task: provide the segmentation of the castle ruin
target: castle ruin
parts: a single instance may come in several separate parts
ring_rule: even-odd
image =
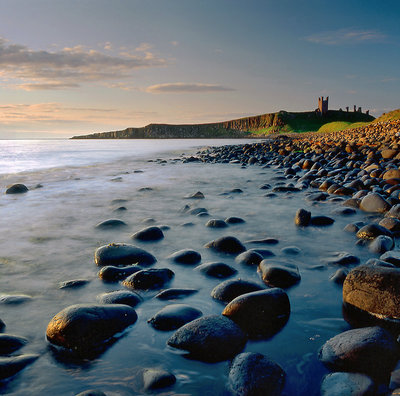
[[[328,106],[329,96],[327,96],[325,100],[323,96],[322,97],[318,97],[318,108],[314,111],[318,114],[322,116],[326,115],[328,111]],[[353,111],[355,112],[362,113],[362,108],[360,107],[357,108],[354,104]],[[349,106],[346,106],[346,112],[349,112]],[[367,110],[365,114],[369,116],[369,110]],[[340,112],[343,109],[339,109]]]

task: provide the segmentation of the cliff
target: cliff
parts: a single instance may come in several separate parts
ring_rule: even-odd
[[[117,131],[95,133],[88,135],[75,136],[71,139],[149,139],[156,138],[160,139],[179,138],[240,138],[263,137],[271,133],[290,132],[298,132],[313,131],[317,130],[326,123],[336,121],[348,121],[350,122],[371,121],[375,118],[364,113],[336,111],[332,110],[322,117],[314,112],[302,112],[298,113],[282,111],[275,113],[271,113],[237,119],[223,122],[202,124],[184,124],[180,125],[162,124],[150,124],[144,127],[136,128],[129,128]]]

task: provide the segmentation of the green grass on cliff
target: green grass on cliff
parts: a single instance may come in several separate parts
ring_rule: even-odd
[[[353,123],[346,121],[336,121],[338,122],[333,122],[327,123],[323,125],[319,128],[318,132],[326,132],[326,133],[330,132],[334,132],[343,130],[356,128],[365,126],[371,123],[369,122],[357,122]]]
[[[374,123],[378,122],[391,121],[400,119],[400,109],[399,109],[386,113],[383,114],[375,120],[374,119]]]

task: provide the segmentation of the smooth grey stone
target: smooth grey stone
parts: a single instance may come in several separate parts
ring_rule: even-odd
[[[308,226],[310,222],[311,218],[311,212],[308,211],[304,209],[298,209],[295,215],[295,220],[294,218],[295,225],[301,227]]]
[[[213,262],[209,263],[206,263],[196,267],[195,270],[199,271],[203,273],[208,276],[223,279],[230,277],[237,273],[237,270],[230,266],[224,263],[218,262]]]
[[[325,342],[319,353],[319,358],[330,370],[357,372],[366,374],[374,378],[378,378],[382,379],[388,377],[395,366],[399,358],[399,346],[393,336],[386,330],[380,327],[375,326],[362,328],[352,329],[339,334]]]
[[[190,194],[185,196],[184,198],[187,199],[204,199],[205,197],[203,193],[199,191],[195,192],[197,193]]]
[[[321,396],[372,396],[376,395],[375,385],[372,379],[365,374],[355,373],[336,372],[336,373],[327,374],[324,378],[321,387]]]
[[[28,301],[32,300],[32,297],[27,295],[11,295],[1,294],[0,297],[0,304],[13,304],[15,305],[27,302]]]
[[[206,248],[211,248],[217,251],[229,254],[238,254],[246,250],[245,246],[236,238],[232,236],[224,236],[210,242],[205,245]]]
[[[209,219],[205,225],[206,227],[215,228],[224,228],[228,227],[228,225],[224,220],[216,219]]]
[[[371,193],[362,198],[362,199],[360,203],[360,209],[367,212],[378,213],[384,213],[390,210],[391,206],[383,196],[378,193]]]
[[[94,305],[76,304],[68,307],[62,310],[52,318],[47,327],[46,336],[49,342],[57,346],[60,346],[71,350],[82,357],[89,357],[93,354],[103,349],[109,339],[122,331],[129,326],[135,323],[137,319],[137,315],[134,309],[126,305],[119,305],[115,304],[105,305]]]
[[[369,250],[374,253],[382,254],[394,248],[394,242],[392,238],[388,236],[380,235],[373,240],[372,240],[370,244],[369,245]]]
[[[117,219],[109,219],[98,223],[95,227],[95,228],[102,229],[109,229],[122,227],[126,227],[127,225],[124,221]]]
[[[28,341],[26,338],[4,333],[0,335],[0,354],[4,355],[6,354],[10,354],[26,345]]]
[[[111,266],[105,266],[100,269],[98,276],[105,281],[110,282],[117,282],[126,278],[130,275],[139,271],[143,269],[143,268],[136,265],[132,265],[130,266],[121,267]]]
[[[225,223],[230,224],[240,224],[245,223],[245,220],[239,217],[237,217],[231,216],[233,217],[229,217],[225,219]]]
[[[170,288],[162,291],[155,296],[155,298],[157,298],[161,300],[170,300],[181,299],[189,296],[198,292],[198,290],[196,289],[171,288]]]
[[[248,396],[252,395],[273,396],[277,396],[281,394],[285,383],[286,373],[279,365],[260,353],[249,352],[243,353],[236,356],[231,365],[228,378],[228,388],[232,395]]]
[[[167,283],[174,277],[174,272],[167,268],[160,269],[147,269],[139,271],[131,275],[122,282],[124,286],[131,289],[144,290],[152,290],[161,288]]]
[[[132,264],[138,264],[144,266],[148,266],[154,264],[157,260],[153,255],[146,251],[140,248],[133,245],[128,244],[116,243],[111,243],[113,244],[105,245],[100,247],[95,251],[95,255],[94,259],[97,266],[105,266],[109,265],[114,266],[126,266]]]
[[[202,316],[202,312],[197,309],[185,304],[172,304],[166,306],[159,311],[151,318],[147,321],[156,329],[165,331],[174,330],[195,319]]]
[[[6,194],[19,194],[28,192],[30,190],[23,184],[18,183],[11,186],[6,189]]]
[[[135,307],[136,306],[143,301],[142,297],[141,297],[136,293],[129,291],[123,290],[111,291],[113,292],[104,293],[98,296],[98,301],[102,304],[122,304],[127,305],[131,307]]]
[[[379,225],[384,227],[388,229],[389,231],[394,232],[399,232],[400,230],[400,220],[396,218],[390,217],[385,217],[378,223]]]
[[[199,263],[201,260],[201,255],[197,252],[193,250],[187,249],[183,249],[174,253],[167,257],[169,259],[179,264],[195,265]]]
[[[160,227],[155,226],[151,226],[134,233],[131,237],[132,239],[136,239],[137,240],[150,242],[151,241],[158,241],[164,238],[164,236],[163,232]]]
[[[167,342],[169,346],[186,351],[189,358],[208,362],[217,362],[231,359],[242,351],[247,341],[247,337],[236,323],[224,316],[220,315],[212,315],[199,318],[181,327],[169,338]]]
[[[13,376],[19,372],[27,366],[31,364],[39,358],[39,355],[33,354],[25,354],[25,355],[6,357],[0,357],[0,380],[3,380]]]
[[[360,260],[357,256],[349,254],[350,253],[344,252],[334,252],[326,254],[328,257],[322,260],[325,264],[330,265],[344,265],[359,264]]]
[[[227,316],[240,326],[243,331],[248,334],[250,338],[268,338],[280,330],[286,323],[290,314],[290,303],[287,295],[281,288],[272,288],[259,291],[243,294],[230,301],[221,314]]]
[[[142,375],[143,383],[143,387],[145,391],[152,391],[169,387],[175,384],[177,378],[173,374],[167,371],[162,369],[152,368],[148,368],[143,370]]]
[[[297,266],[283,261],[277,260],[271,260],[262,260],[259,265],[258,270],[264,283],[271,287],[276,287],[287,288],[296,284],[300,282],[301,278],[299,271]]]
[[[233,280],[227,280],[217,285],[211,292],[211,296],[215,299],[219,300],[223,302],[228,303],[235,298],[243,294],[266,289],[265,287],[253,282],[240,279],[235,279]]]
[[[396,267],[400,267],[400,251],[398,250],[394,250],[386,252],[380,256],[380,259],[387,262],[392,264],[396,266]]]
[[[64,281],[59,283],[59,287],[60,289],[73,288],[78,288],[84,286],[91,281],[83,279],[74,279],[76,280],[72,280]]]
[[[246,252],[241,253],[235,258],[235,262],[238,264],[244,265],[251,266],[255,265],[256,266],[263,260],[263,256],[255,251],[251,250],[244,251]]]
[[[343,268],[339,268],[335,273],[331,275],[329,279],[333,282],[337,284],[342,285],[347,276],[349,272],[348,270]]]

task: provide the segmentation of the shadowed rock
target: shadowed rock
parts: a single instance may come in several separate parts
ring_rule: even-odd
[[[9,334],[0,334],[0,354],[4,355],[5,354],[10,354],[15,351],[26,345],[28,341],[26,338],[13,335]]]
[[[203,315],[201,311],[188,305],[184,304],[172,304],[166,306],[159,311],[151,318],[147,321],[156,329],[165,331],[174,330],[193,320],[198,318]]]
[[[151,226],[134,233],[130,238],[142,241],[149,241],[147,242],[153,241],[157,241],[163,239],[164,237],[163,231],[159,227],[155,226]]]
[[[144,269],[136,265],[132,265],[130,266],[121,267],[111,266],[106,266],[102,267],[98,274],[99,277],[105,281],[110,282],[117,282],[126,278],[134,273]]]
[[[30,190],[23,184],[18,184],[15,184],[7,188],[6,193],[7,194],[19,194],[28,192]]]
[[[109,219],[98,223],[95,227],[95,228],[100,229],[105,229],[103,230],[110,229],[124,227],[128,226],[127,225],[124,221],[117,219]]]
[[[160,269],[152,269],[142,270],[137,272],[125,279],[122,283],[125,287],[132,289],[145,290],[152,290],[161,288],[174,277],[174,272],[167,268]]]
[[[148,368],[143,370],[142,374],[143,386],[144,391],[152,391],[172,386],[176,381],[176,377],[171,373],[165,370],[161,369],[152,368]]]
[[[283,261],[273,260],[262,260],[258,266],[258,270],[264,283],[272,287],[279,287],[286,288],[294,285],[300,282],[301,278],[299,271],[297,266]]]
[[[308,211],[304,209],[298,209],[295,215],[295,220],[294,218],[295,225],[301,227],[308,226],[310,222],[311,218],[311,212]]]
[[[264,290],[265,288],[258,284],[253,282],[240,279],[234,279],[225,281],[216,286],[211,292],[211,296],[215,299],[219,300],[223,302],[228,303],[235,298],[243,294],[261,290]]]
[[[246,250],[246,249],[242,243],[236,238],[232,236],[226,236],[219,238],[210,242],[205,245],[206,248],[211,248],[217,251],[229,254],[238,254]]]
[[[176,263],[181,264],[194,265],[198,264],[201,260],[201,255],[197,252],[193,250],[189,249],[182,249],[168,256],[168,258]]]
[[[155,296],[157,298],[161,300],[170,300],[181,299],[189,296],[198,292],[198,290],[194,289],[175,288],[171,288],[162,291]]]
[[[239,254],[235,259],[235,263],[250,266],[254,265],[256,266],[263,260],[263,256],[255,251],[253,250],[249,250]]]
[[[98,301],[102,304],[122,304],[127,305],[131,307],[135,307],[136,306],[143,301],[142,297],[141,297],[136,293],[129,291],[123,290],[111,291],[113,292],[104,293],[98,296]]]
[[[39,355],[31,354],[27,354],[25,355],[16,356],[8,357],[0,357],[0,380],[6,379],[13,376],[19,372],[27,366],[31,364],[39,358]]]
[[[206,263],[196,267],[195,270],[199,271],[208,276],[223,279],[232,276],[237,273],[237,270],[228,265],[224,263],[218,262],[212,262],[210,263]]]
[[[157,261],[155,257],[148,252],[144,250],[133,245],[117,243],[113,243],[98,248],[95,252],[95,257],[94,257],[96,265],[101,266],[105,266],[109,265],[114,266],[126,266],[132,264],[138,264],[144,266],[148,266],[153,264]]]

